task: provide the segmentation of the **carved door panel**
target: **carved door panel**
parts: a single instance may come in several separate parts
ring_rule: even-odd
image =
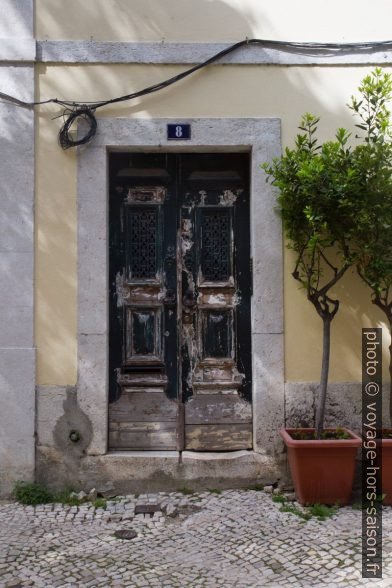
[[[109,416],[109,449],[142,449],[171,450],[179,448],[178,431],[177,323],[176,212],[176,193],[171,174],[165,157],[134,156],[136,166],[122,168],[113,175],[110,203],[110,291],[109,389],[110,393]],[[138,167],[139,163],[148,167]]]
[[[248,160],[246,155],[176,154],[111,155],[110,227],[109,234],[110,327],[109,348],[109,449],[195,450],[210,451],[242,449],[252,447],[250,313],[251,281],[249,223]]]
[[[249,225],[249,196],[246,176],[240,165],[237,170],[233,161],[231,169],[214,169],[203,156],[197,169],[193,160],[183,162],[183,175],[181,213],[180,217],[182,321],[182,389],[185,413],[185,449],[211,451],[242,449],[252,447],[251,381],[250,310],[251,280]]]

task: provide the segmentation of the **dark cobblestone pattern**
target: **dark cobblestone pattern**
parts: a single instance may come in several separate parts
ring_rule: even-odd
[[[271,495],[264,492],[238,490],[185,496],[178,493],[123,497],[116,501],[109,501],[107,511],[86,504],[78,507],[47,505],[34,508],[8,503],[0,506],[0,587],[30,586],[46,588],[100,587],[209,587],[320,586],[327,587],[369,585],[381,588],[392,586],[392,508],[384,508],[383,524],[384,540],[384,580],[363,580],[360,573],[361,512],[348,507],[340,509],[336,515],[322,522],[314,518],[306,522],[292,514],[280,512],[280,505],[272,502]],[[161,503],[162,511],[152,515],[134,515],[135,505],[147,503]],[[135,529],[139,535],[129,541],[114,538],[114,530]]]

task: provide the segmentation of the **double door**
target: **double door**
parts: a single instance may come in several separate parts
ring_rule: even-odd
[[[250,256],[249,209],[249,156],[245,154],[133,154],[110,155],[109,246],[110,335],[109,341],[109,449],[128,449],[222,451],[252,448],[250,299],[252,282]]]

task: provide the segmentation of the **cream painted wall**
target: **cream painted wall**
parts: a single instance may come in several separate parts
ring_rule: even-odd
[[[315,68],[242,66],[214,66],[157,94],[99,111],[99,116],[150,117],[281,117],[283,146],[291,144],[301,114],[306,110],[321,116],[320,139],[331,138],[338,125],[353,128],[352,114],[344,106],[369,68],[323,67]],[[36,278],[36,341],[38,352],[38,385],[73,385],[76,381],[76,160],[74,151],[63,152],[57,144],[57,133],[62,119],[51,120],[61,112],[54,106],[42,106],[37,112],[37,195],[36,218],[37,233]],[[77,66],[38,65],[37,70],[38,98],[45,99],[54,96],[81,101],[97,100],[127,93],[169,77],[183,70],[181,66],[103,65]],[[285,252],[285,352],[286,380],[295,381],[318,380],[321,354],[321,322],[290,274],[292,265],[290,255]],[[380,326],[383,314],[371,305],[368,293],[353,272],[344,279],[337,292],[343,305],[333,325],[331,380],[360,380],[361,327]],[[37,4],[43,8],[53,3],[41,1]],[[385,336],[385,353],[388,342]],[[43,36],[42,22],[39,29]]]
[[[71,385],[76,383],[76,355],[77,351],[76,330],[76,247],[77,243],[76,192],[76,152],[63,152],[59,146],[57,138],[58,124],[52,120],[49,109],[36,110],[36,177],[35,226],[36,230],[35,241],[36,252],[35,263],[35,335],[37,351],[37,385]]]
[[[384,40],[390,38],[390,23],[392,19],[392,3],[388,0],[328,0],[276,0],[272,2],[268,0],[131,0],[36,0],[36,36],[41,39],[77,39],[135,41],[235,41],[247,36],[275,39],[310,41],[343,41]]]

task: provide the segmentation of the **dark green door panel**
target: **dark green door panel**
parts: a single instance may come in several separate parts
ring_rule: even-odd
[[[109,347],[109,448],[114,449],[192,449],[206,451],[231,450],[252,447],[250,298],[251,290],[249,217],[249,155],[243,154],[110,154],[109,239],[110,328]]]

